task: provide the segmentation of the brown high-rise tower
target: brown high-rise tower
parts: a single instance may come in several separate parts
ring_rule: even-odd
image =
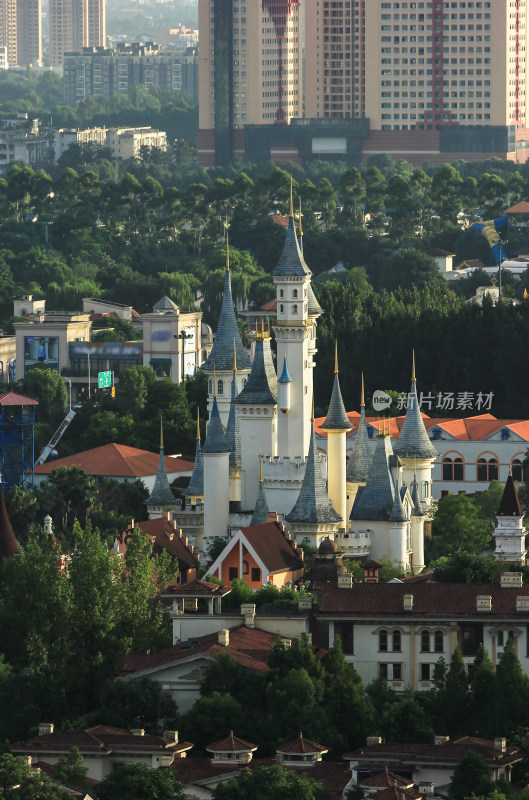
[[[105,46],[106,33],[105,22],[106,0],[50,0],[49,4],[50,52],[50,65],[55,66],[62,66],[64,52],[80,52],[82,47],[89,46]]]

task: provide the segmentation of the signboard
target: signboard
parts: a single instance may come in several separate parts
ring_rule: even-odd
[[[46,336],[40,337],[26,336],[24,339],[24,374],[36,364],[42,364],[57,371],[59,370],[59,360],[58,356],[59,346],[59,341],[58,337],[50,337]]]
[[[112,371],[104,371],[98,373],[98,388],[104,388],[112,386]]]

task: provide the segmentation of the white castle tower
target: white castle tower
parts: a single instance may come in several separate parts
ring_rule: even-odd
[[[500,506],[496,515],[497,522],[493,534],[496,543],[495,556],[497,560],[516,563],[524,565],[526,561],[525,554],[526,548],[525,544],[526,532],[523,522],[524,514],[521,507],[512,475],[509,474],[505,487]]]
[[[346,514],[347,528],[349,528],[349,519],[359,486],[365,486],[373,458],[373,451],[369,440],[369,436],[365,418],[364,379],[362,374],[360,413],[360,418],[357,431],[353,440],[353,447],[346,468]],[[341,544],[343,549],[344,544],[343,541]]]
[[[206,440],[202,449],[202,456],[204,472],[204,540],[204,546],[207,547],[207,540],[216,537],[227,537],[228,533],[229,511],[229,447],[226,441],[225,430],[221,420],[216,397],[214,393],[212,408],[207,430]]]
[[[175,509],[177,504],[169,483],[165,466],[164,446],[163,437],[163,422],[161,417],[160,422],[160,451],[158,468],[152,491],[146,502],[149,520],[161,517],[164,511],[171,511]]]

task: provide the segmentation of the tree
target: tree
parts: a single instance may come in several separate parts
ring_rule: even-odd
[[[465,495],[449,494],[439,501],[432,528],[433,537],[432,546],[439,555],[449,555],[459,550],[463,550],[472,553],[479,553],[490,545],[491,537],[490,526],[487,521],[482,519],[474,502]]]
[[[487,764],[479,754],[471,750],[467,754],[456,766],[450,784],[450,796],[457,800],[464,800],[469,797],[473,796],[488,795],[492,788],[491,773]]]
[[[107,681],[103,687],[99,700],[99,708],[90,715],[89,720],[90,724],[105,724],[126,729],[143,728],[154,734],[175,724],[177,713],[176,704],[168,692],[163,690],[160,683],[147,677],[132,680],[114,679]]]
[[[0,758],[0,797],[4,800],[10,800],[17,795],[16,787],[30,777],[30,769],[26,761],[22,758],[13,756],[9,753],[4,753]]]
[[[38,410],[39,419],[53,426],[57,426],[64,416],[67,402],[67,394],[64,382],[58,372],[47,366],[37,363],[24,377],[20,383],[20,391],[24,394],[37,399],[39,403]]]
[[[435,737],[431,719],[416,695],[410,693],[396,703],[391,704],[385,709],[380,722],[380,726],[386,741],[393,742],[408,742],[431,743]]]
[[[77,747],[72,747],[69,754],[59,759],[54,766],[52,775],[55,781],[69,788],[77,790],[86,790],[89,784],[86,778],[88,769],[85,765],[84,760]]]
[[[484,646],[480,644],[471,675],[471,698],[472,716],[475,735],[489,739],[495,735],[495,723],[490,711],[490,703],[495,693],[495,669]]]
[[[68,800],[72,796],[63,789],[55,784],[44,774],[39,773],[29,777],[21,786],[16,795],[17,800]]]
[[[116,398],[119,406],[124,412],[133,414],[144,409],[146,404],[149,389],[156,381],[156,375],[152,367],[134,366],[125,370],[120,376],[119,384],[116,388]]]
[[[209,744],[218,740],[220,736],[227,735],[229,730],[235,730],[239,736],[245,736],[245,728],[250,734],[252,722],[248,720],[240,703],[229,695],[214,692],[208,697],[202,697],[195,702],[191,709],[181,717],[180,726],[180,732],[183,738],[192,737],[196,747],[203,750]]]
[[[504,651],[496,668],[495,688],[496,728],[497,734],[506,735],[515,730],[526,725],[529,714],[529,678],[523,671],[519,661],[513,639],[509,638],[505,646]]]
[[[446,676],[444,687],[440,692],[441,708],[445,729],[450,736],[461,735],[465,732],[465,728],[468,719],[469,709],[468,678],[464,660],[459,645],[457,645],[452,656]]]
[[[481,555],[463,550],[459,550],[447,556],[443,556],[433,563],[435,580],[442,582],[455,583],[499,583],[503,567],[496,559],[492,553]]]
[[[184,800],[185,796],[181,785],[178,781],[173,770],[163,769],[153,769],[144,764],[125,763],[120,765],[102,781],[98,790],[98,800]]]
[[[299,775],[289,771],[279,765],[275,765],[268,767],[262,767],[252,772],[248,768],[242,769],[237,777],[226,783],[219,783],[214,790],[213,796],[215,800],[265,800],[319,800],[321,789],[320,784],[303,775]]]

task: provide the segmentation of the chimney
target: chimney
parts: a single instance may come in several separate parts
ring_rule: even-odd
[[[434,740],[434,744],[437,745],[442,745],[447,743],[450,741],[450,737],[448,736],[439,735],[435,735]]]
[[[413,606],[414,598],[413,594],[405,594],[403,598],[403,607],[404,611],[411,611],[413,610]]]
[[[172,741],[170,742],[178,743],[178,731],[176,730],[164,730],[163,733],[164,737],[170,740]]]
[[[512,587],[517,588],[521,588],[523,584],[522,572],[502,572],[501,575],[501,588],[507,588]]]
[[[127,529],[134,530],[135,526],[135,519],[133,518],[127,520]]]
[[[53,532],[52,519],[52,517],[48,514],[47,514],[44,519],[44,527],[45,531],[48,536],[51,536]]]
[[[382,737],[378,736],[368,736],[366,740],[366,745],[369,746],[380,744],[382,743]]]
[[[500,737],[495,737],[494,740],[494,749],[497,750],[501,751],[503,754],[506,750],[506,738]]]
[[[38,730],[38,736],[42,736],[54,733],[54,724],[52,723],[39,723]]]
[[[523,613],[529,612],[529,596],[516,596],[516,611],[519,612],[525,612]]]
[[[347,589],[352,589],[352,574],[349,572],[346,573],[342,573],[338,575],[338,588]]]
[[[252,603],[242,603],[240,611],[241,614],[244,618],[244,624],[246,627],[253,628],[255,627],[255,621],[256,605]]]
[[[298,603],[298,611],[310,611],[312,608],[312,596],[308,597],[303,597],[299,598]]]
[[[420,781],[418,787],[419,793],[422,795],[434,795],[434,781]]]
[[[32,765],[32,757],[31,755],[27,755],[25,758],[26,766],[31,769]]]
[[[145,730],[142,728],[132,728],[131,731],[130,731],[132,735],[142,737],[145,735]]]
[[[477,612],[490,613],[492,609],[492,597],[489,595],[477,595],[476,600],[476,608]]]
[[[221,629],[218,633],[218,644],[222,646],[227,647],[229,646],[229,629]]]

